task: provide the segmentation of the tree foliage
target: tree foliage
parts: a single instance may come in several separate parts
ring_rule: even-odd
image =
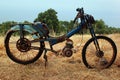
[[[49,8],[51,9],[48,9],[48,10],[44,12],[40,12],[38,15],[38,16],[35,20],[39,21],[44,22],[47,24],[50,31],[51,32],[55,32],[57,34],[66,33],[73,29],[74,28],[76,28],[72,25],[74,25],[73,22],[74,21],[59,21],[57,16],[57,12],[53,9]],[[104,21],[101,19],[100,20],[96,20],[96,22],[97,23],[93,24],[94,29],[97,34],[107,34],[116,33],[120,33],[120,28],[113,27],[106,25]],[[12,24],[16,24],[18,22],[11,21],[7,21],[0,24],[0,35],[5,35],[6,32],[10,29]],[[22,23],[29,23],[31,22],[25,21]]]
[[[44,22],[48,25],[49,29],[52,30],[52,31],[57,33],[58,31],[58,29],[59,21],[57,17],[57,12],[53,9],[49,8],[51,9],[48,9],[47,11],[39,13],[37,18],[36,19],[37,21]]]
[[[4,35],[12,26],[10,25],[15,24],[17,23],[13,21],[5,21],[7,22],[2,22],[4,23],[0,24],[0,35]]]
[[[107,25],[105,23],[101,18],[100,20],[96,20],[96,23],[92,26],[94,26],[94,29],[97,34],[107,34],[116,33],[120,33],[120,28],[110,27]]]

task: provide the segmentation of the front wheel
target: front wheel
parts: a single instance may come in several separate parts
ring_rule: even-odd
[[[24,38],[20,39],[20,31],[8,31],[8,32],[5,38],[5,44],[6,52],[9,58],[15,62],[21,64],[29,64],[35,62],[41,55],[43,51],[44,47],[44,42],[39,42],[31,43],[32,40],[34,40],[32,36],[29,32],[25,31],[23,31],[24,33]]]
[[[82,58],[83,62],[87,68],[100,68],[104,69],[102,68],[107,68],[111,66],[115,60],[116,58],[117,53],[117,49],[115,43],[110,38],[103,36],[96,36],[96,38],[98,42],[100,49],[101,50],[96,50],[95,43],[94,44],[95,38],[92,38],[89,40],[87,42],[84,46],[82,52]]]

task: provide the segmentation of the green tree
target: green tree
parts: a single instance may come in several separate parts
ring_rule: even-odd
[[[94,25],[94,29],[96,33],[100,34],[104,34],[105,33],[105,29],[109,26],[105,25],[105,23],[101,18],[100,20],[96,20],[96,23]]]
[[[74,24],[73,21],[68,22],[70,21],[59,21],[60,30],[63,32],[67,33],[68,32],[74,28]]]
[[[48,25],[48,28],[54,32],[56,32],[57,34],[58,30],[59,26],[58,28],[59,24],[59,21],[57,17],[57,12],[53,9],[49,8],[51,9],[48,9],[47,11],[39,13],[37,18],[35,20],[39,21],[44,22]]]
[[[16,22],[12,21],[6,21],[8,22],[3,22],[0,26],[0,31],[1,35],[7,34],[5,33],[11,28],[13,24],[16,24]]]
[[[25,24],[30,24],[32,22],[26,21],[22,22]]]
[[[110,27],[107,25],[105,23],[101,18],[100,20],[96,20],[96,23],[92,26],[94,26],[94,29],[97,34],[109,34],[116,33],[120,33],[120,28]]]

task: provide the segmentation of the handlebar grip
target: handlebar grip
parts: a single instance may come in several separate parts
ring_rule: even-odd
[[[77,8],[76,11],[81,12],[79,13],[84,14],[84,12],[83,8]]]

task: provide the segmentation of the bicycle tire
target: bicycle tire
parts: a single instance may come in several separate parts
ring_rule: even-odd
[[[12,50],[10,48],[10,40],[12,36],[12,34],[16,33],[14,32],[20,32],[18,31],[8,31],[5,38],[5,43],[4,41],[5,45],[6,52],[9,58],[13,61],[20,64],[24,64],[24,65],[32,63],[39,59],[40,56],[42,55],[44,46],[44,42],[38,42],[41,44],[39,45],[40,47],[38,51],[34,57],[28,60],[23,60],[25,59],[21,60],[23,59],[19,59],[19,57],[16,57],[14,54],[17,52],[12,52]],[[17,53],[22,53],[18,50],[17,49],[15,46],[16,49],[13,50],[16,51],[16,50],[20,52]],[[25,51],[24,54],[26,54]],[[14,42],[16,43],[18,42]],[[15,45],[16,45],[17,44],[15,44]],[[29,53],[30,53],[30,52],[29,51]],[[31,53],[32,55],[32,52]],[[22,57],[21,56],[21,58],[22,58]]]
[[[108,55],[111,55],[107,53],[110,53],[108,52],[112,53],[110,60],[107,64],[101,67],[98,65],[95,64],[99,63],[99,60],[96,60],[96,62],[91,61],[95,59],[89,57],[91,57],[92,56],[96,58],[96,57],[93,51],[95,51],[93,49],[93,45],[92,45],[90,49],[88,49],[91,44],[95,44],[94,43],[94,39],[96,38],[92,38],[87,41],[83,48],[82,53],[82,58],[84,65],[88,68],[96,68],[94,67],[99,68],[105,69],[103,68],[108,68],[112,65],[116,58],[117,54],[117,49],[115,44],[113,40],[105,36],[96,36],[98,42],[100,46],[101,51],[102,50],[106,50],[102,52],[104,52],[104,56],[109,59]],[[100,40],[102,40],[106,42],[104,43],[100,42]],[[91,54],[90,56],[90,52],[91,50]],[[109,44],[112,46],[107,45]],[[109,47],[108,49],[106,48]],[[109,52],[112,51],[114,52]],[[86,55],[89,54],[88,56]],[[88,50],[88,54],[87,52]],[[103,46],[104,45],[106,46]],[[110,48],[112,49],[109,49]]]

